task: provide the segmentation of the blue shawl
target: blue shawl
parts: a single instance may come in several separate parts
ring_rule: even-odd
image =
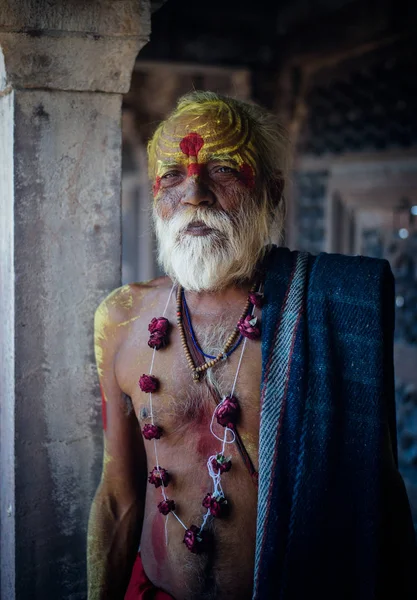
[[[253,599],[303,600],[310,598],[329,600],[416,599],[416,586],[412,580],[416,572],[415,539],[407,496],[397,467],[393,361],[394,292],[393,277],[387,261],[362,257],[322,254],[316,257],[273,246],[266,259],[265,300],[262,318],[262,359],[261,420],[259,450],[259,489]]]

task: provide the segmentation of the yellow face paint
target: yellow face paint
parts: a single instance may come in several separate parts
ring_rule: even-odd
[[[228,162],[234,166],[239,172],[242,183],[253,188],[257,165],[257,154],[255,150],[252,128],[248,117],[242,114],[221,100],[216,100],[202,105],[198,104],[189,106],[183,111],[176,112],[173,117],[162,124],[155,134],[149,146],[149,160],[150,170],[154,179],[154,196],[159,192],[160,180],[167,171],[176,166],[186,167],[188,176],[199,175],[203,165],[216,160]]]

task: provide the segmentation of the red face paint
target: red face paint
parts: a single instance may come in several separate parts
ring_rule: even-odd
[[[201,175],[202,165],[198,163],[190,163],[188,166],[187,170],[187,174],[189,177],[195,175]]]
[[[155,180],[155,182],[153,186],[153,193],[154,197],[157,195],[160,189],[161,181],[161,177],[157,176]]]
[[[201,174],[202,165],[198,163],[198,154],[203,146],[204,142],[203,138],[197,133],[193,132],[184,137],[180,142],[179,146],[181,150],[188,158],[192,157],[196,160],[189,163],[187,169],[187,175],[188,177]]]
[[[187,169],[187,177],[196,176],[200,176],[202,172],[203,167],[206,162],[210,160],[210,149],[205,142],[204,138],[196,132],[192,132],[182,137],[178,144],[182,154],[186,156],[188,160],[185,165]],[[252,166],[246,162],[241,163],[242,157],[237,155],[238,159],[236,162],[241,165],[239,171],[239,181],[246,187],[250,189],[255,186],[255,172]],[[154,197],[156,197],[161,188],[161,177],[157,175],[153,188]],[[199,153],[205,145],[203,161],[199,162]],[[183,165],[184,163],[184,158],[181,160],[180,156],[177,156],[176,161]],[[175,162],[175,153],[172,152],[173,162]]]
[[[100,386],[102,404],[102,422],[103,430],[106,431],[107,427],[107,402],[105,398],[104,392],[101,383]]]
[[[244,163],[240,168],[240,179],[245,186],[249,188],[253,188],[255,184],[255,179],[253,170],[251,166],[246,163]]]

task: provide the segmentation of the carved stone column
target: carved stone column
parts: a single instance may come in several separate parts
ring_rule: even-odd
[[[101,472],[101,434],[99,402],[93,352],[93,314],[98,303],[120,280],[121,94],[127,91],[136,54],[149,38],[149,0],[90,0],[0,0],[0,192],[1,214],[0,237],[1,438],[0,455],[1,480],[0,513],[1,535],[1,599],[85,599],[85,555],[87,518],[92,497]]]

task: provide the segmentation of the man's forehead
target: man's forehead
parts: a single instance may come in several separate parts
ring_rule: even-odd
[[[222,135],[230,122],[231,114],[224,111],[218,111],[208,108],[200,114],[184,113],[174,116],[167,120],[164,125],[164,131],[165,135],[174,139],[180,139],[189,133],[195,131],[209,139],[213,135],[217,137]]]
[[[248,118],[222,105],[218,107],[210,107],[198,114],[186,112],[175,116],[165,122],[162,128],[155,148],[158,164],[169,164],[193,156],[200,162],[207,162],[216,158],[233,160],[239,163],[248,162],[254,169],[256,165],[256,154],[253,142],[253,134]]]

